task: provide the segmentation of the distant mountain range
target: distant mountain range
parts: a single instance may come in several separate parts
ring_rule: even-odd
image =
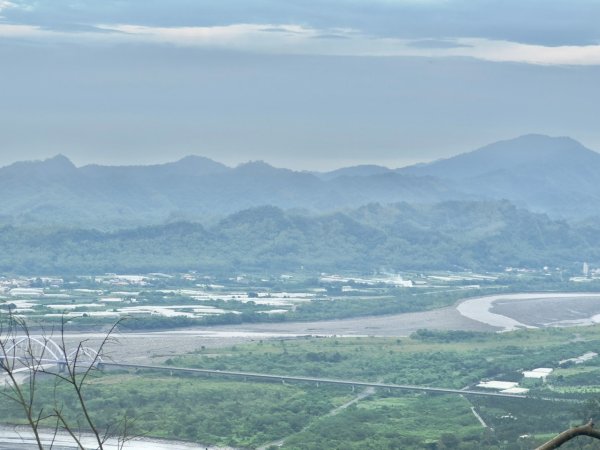
[[[325,173],[311,173],[275,168],[263,162],[252,162],[232,168],[203,157],[189,156],[177,162],[148,166],[108,166],[90,165],[78,168],[62,155],[44,161],[16,163],[0,169],[1,222],[7,224],[50,225],[111,229],[186,220],[206,223],[245,209],[269,204],[282,209],[318,213],[347,210],[372,203],[386,204],[399,202],[429,204],[453,200],[461,201],[507,199],[519,206],[546,213],[555,218],[579,219],[600,214],[600,155],[569,138],[555,138],[539,135],[527,135],[514,139],[495,143],[474,151],[436,162],[397,169],[369,165],[344,168]]]

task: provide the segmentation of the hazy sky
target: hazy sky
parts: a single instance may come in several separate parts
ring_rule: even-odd
[[[572,136],[594,150],[600,150],[600,1],[455,0],[115,0],[0,0],[0,166],[23,159],[42,159],[62,152],[76,163],[141,164],[171,161],[189,154],[203,155],[232,165],[259,158],[275,165],[303,169],[325,169],[354,164],[374,163],[397,167],[470,150],[494,141],[529,133]]]

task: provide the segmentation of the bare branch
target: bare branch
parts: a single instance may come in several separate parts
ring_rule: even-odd
[[[63,428],[72,438],[81,450],[85,450],[85,449],[81,443],[80,440],[75,434],[68,422],[67,422],[62,414],[62,411],[60,410],[55,409],[55,413],[58,419],[63,426]]]
[[[114,427],[108,426],[103,431],[93,422],[83,394],[84,384],[102,361],[105,345],[116,340],[112,337],[121,321],[117,321],[104,336],[96,351],[86,346],[86,340],[79,341],[75,349],[70,352],[66,344],[64,315],[61,322],[59,343],[42,329],[41,337],[33,336],[26,322],[22,319],[9,313],[8,322],[0,321],[0,373],[6,381],[0,393],[5,399],[16,403],[23,410],[28,424],[35,436],[37,448],[43,449],[38,430],[39,426],[50,419],[55,418],[53,435],[50,448],[54,447],[59,430],[63,430],[69,434],[79,448],[83,449],[81,441],[82,430],[91,430],[97,443],[97,448],[101,450],[112,434],[118,437],[118,442],[125,442],[131,424],[125,416],[122,434],[120,426]],[[54,407],[49,414],[42,408],[37,410],[36,394],[38,386],[38,375],[48,374],[55,378],[54,393]],[[76,397],[81,414],[75,419],[76,423],[70,423],[57,399],[57,386],[62,383],[71,388]],[[47,366],[57,363],[64,371],[47,370]]]
[[[27,393],[22,389],[16,375],[15,365],[18,360],[16,357],[16,343],[17,345],[16,333],[20,327],[27,336],[29,336],[29,329],[25,321],[17,319],[9,310],[8,325],[8,330],[4,333],[0,333],[0,355],[2,358],[2,363],[0,366],[0,372],[4,375],[5,381],[5,385],[8,384],[13,395],[3,393],[8,398],[14,401],[22,408],[27,420],[28,424],[33,432],[37,447],[42,450],[43,446],[41,440],[38,429],[41,415],[34,415],[35,379],[39,367],[31,360],[25,359],[19,361],[28,369],[24,372],[29,375],[29,392]],[[31,351],[31,346],[27,348]],[[8,383],[6,383],[6,378],[8,378]],[[11,348],[8,347],[12,344]]]
[[[600,431],[595,429],[593,421],[591,419],[587,424],[577,427],[572,428],[561,433],[553,439],[538,447],[536,450],[551,450],[555,449],[559,447],[565,443],[579,436],[588,436],[596,439],[600,439]]]

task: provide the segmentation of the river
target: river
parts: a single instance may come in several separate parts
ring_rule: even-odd
[[[337,320],[248,324],[192,328],[151,332],[119,333],[117,344],[111,344],[108,348],[113,360],[137,363],[160,363],[173,356],[198,350],[203,346],[207,348],[227,346],[252,340],[293,338],[301,336],[351,336],[405,337],[419,329],[485,331],[505,331],[521,328],[532,328],[550,326],[584,325],[600,322],[600,293],[514,293],[466,299],[452,306],[428,311],[380,316],[371,316]],[[104,335],[100,333],[67,333],[68,341],[91,339],[91,345]]]

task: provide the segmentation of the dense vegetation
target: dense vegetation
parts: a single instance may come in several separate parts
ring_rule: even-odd
[[[300,431],[312,417],[325,414],[349,397],[348,391],[341,392],[334,390],[321,391],[286,385],[266,385],[227,381],[211,381],[180,377],[115,375],[111,374],[92,381],[87,388],[88,408],[93,411],[95,423],[102,427],[116,424],[123,418],[136,419],[135,427],[129,433],[147,433],[153,436],[189,440],[197,442],[242,446],[251,448],[259,444]],[[59,384],[56,393],[63,411],[74,424],[81,415],[81,411],[71,390],[66,386]],[[38,394],[39,404],[48,407],[54,404],[54,385],[49,383]],[[2,402],[3,417],[17,418],[21,413],[11,402]]]
[[[412,338],[394,339],[370,338],[310,338],[264,341],[216,349],[199,348],[192,354],[166,361],[172,365],[329,377],[453,387],[472,386],[482,379],[521,380],[521,370],[542,366],[556,368],[547,383],[529,382],[532,393],[531,399],[503,399],[387,391],[364,392],[307,383],[274,383],[185,376],[166,376],[145,371],[135,374],[105,373],[91,383],[85,392],[97,420],[101,423],[113,422],[124,415],[136,418],[135,431],[157,436],[250,448],[267,447],[278,440],[286,450],[349,449],[491,449],[530,449],[563,429],[592,417],[600,419],[599,392],[600,359],[596,358],[584,364],[559,364],[560,360],[600,349],[600,327],[570,329],[527,330],[503,334],[418,331]],[[62,387],[50,382],[41,386],[39,404],[52,405],[55,395],[67,408],[74,403]],[[4,421],[18,421],[18,413],[5,401],[1,408]],[[579,440],[572,448],[599,448],[585,440]],[[576,401],[564,402],[538,399],[564,396]],[[488,426],[483,427],[473,413],[473,408]],[[78,409],[72,408],[69,413],[76,415]]]
[[[436,269],[448,270],[479,269],[502,270],[506,267],[558,267],[579,270],[582,261],[600,263],[600,232],[594,223],[577,226],[519,209],[507,202],[448,202],[429,206],[411,206],[407,204],[384,206],[373,204],[354,211],[320,216],[310,216],[287,213],[275,207],[261,207],[236,213],[211,226],[181,222],[165,225],[110,232],[74,229],[48,229],[4,227],[0,230],[0,272],[30,274],[50,273],[73,274],[115,272],[190,271],[224,273],[228,271],[322,271],[355,270],[368,272],[384,268],[394,271]]]

